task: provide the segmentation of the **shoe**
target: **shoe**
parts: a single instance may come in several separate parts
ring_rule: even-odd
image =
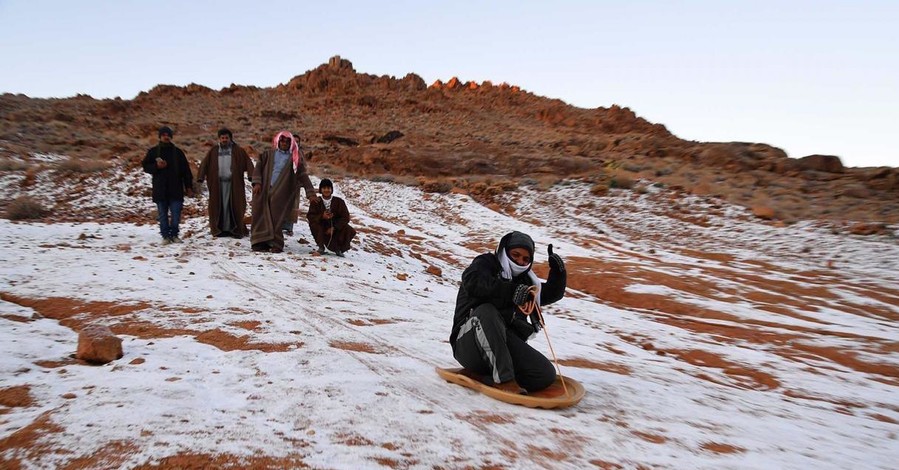
[[[287,230],[284,232],[286,236],[291,237],[294,235],[294,232],[290,230]]]
[[[326,251],[325,247],[320,245],[317,250],[319,255],[323,255],[327,252]]]
[[[251,249],[255,252],[266,252],[270,251],[270,246],[267,244],[262,243],[254,245],[253,245]]]
[[[345,257],[345,255],[343,251],[335,251],[335,254],[339,257]]]
[[[182,241],[178,236],[174,236],[169,239],[171,243],[182,243]]]
[[[283,251],[283,249],[274,247],[272,248],[270,248],[269,252],[272,253],[282,253]]]
[[[162,243],[164,245],[168,245],[174,242],[173,241],[171,238],[167,237],[164,237]]]

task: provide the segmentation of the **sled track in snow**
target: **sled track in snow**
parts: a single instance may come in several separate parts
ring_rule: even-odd
[[[299,290],[295,299],[280,290],[260,285],[248,280],[252,278],[253,270],[243,263],[229,260],[218,265],[217,269],[223,277],[263,296],[273,299],[277,305],[302,305],[298,309],[307,319],[304,323],[305,329],[322,338],[348,337],[371,345],[387,355],[331,348],[330,354],[338,353],[351,356],[381,379],[385,387],[403,395],[414,397],[432,412],[445,414],[461,401],[470,400],[489,415],[510,416],[526,419],[529,412],[550,413],[544,410],[528,410],[497,402],[493,403],[490,398],[476,397],[477,393],[450,385],[433,373],[434,367],[447,365],[451,358],[449,354],[430,354],[426,351],[414,351],[395,343],[387,343],[382,336],[352,325],[314,306],[334,299],[318,297],[314,292]],[[468,427],[481,435],[484,442],[517,442],[505,429],[494,425],[488,421],[466,420]],[[266,258],[263,263],[268,267],[289,272],[294,279],[300,280],[311,274],[306,270],[286,266],[287,262]],[[421,364],[419,372],[388,365],[382,358],[388,356],[401,356],[413,359]],[[578,415],[578,411],[574,409],[565,412],[555,411],[561,421]],[[492,460],[504,459],[501,453],[485,456],[486,460],[468,463],[477,465]],[[543,437],[562,447],[566,446],[552,434]],[[329,342],[317,343],[319,348],[330,348]],[[447,419],[460,420],[453,413],[445,415]],[[550,461],[542,461],[546,465],[553,466]],[[429,452],[426,446],[419,451]],[[579,413],[585,413],[590,410],[582,409]],[[442,347],[449,347],[441,342]]]

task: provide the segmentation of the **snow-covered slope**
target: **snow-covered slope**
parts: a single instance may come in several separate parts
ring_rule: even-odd
[[[596,468],[893,468],[899,459],[899,248],[895,238],[861,238],[833,233],[811,222],[779,228],[752,220],[744,210],[705,199],[674,196],[662,190],[591,195],[588,187],[573,182],[545,192],[524,188],[500,199],[515,210],[498,212],[458,194],[428,194],[407,186],[347,179],[338,181],[337,193],[348,201],[359,235],[347,258],[313,256],[308,229],[302,224],[282,254],[252,254],[247,240],[212,239],[201,217],[184,222],[185,243],[161,246],[153,225],[122,223],[0,223],[0,464],[5,468],[202,468]],[[546,309],[548,331],[564,374],[583,382],[588,394],[577,406],[553,412],[506,405],[439,379],[433,367],[455,365],[447,342],[458,281],[469,261],[511,230],[527,231],[538,242],[538,272],[544,274],[548,242],[569,263],[569,292],[564,300]],[[81,326],[96,323],[110,326],[124,341],[124,357],[101,367],[72,360]],[[120,204],[150,216],[151,202]],[[5,189],[15,192],[14,178],[5,178]],[[549,355],[544,337],[533,344]]]

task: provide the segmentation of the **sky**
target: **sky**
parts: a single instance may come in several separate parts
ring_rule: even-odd
[[[899,125],[899,1],[772,1],[532,1],[378,2],[337,0],[325,2],[255,1],[80,1],[0,0],[0,92],[21,93],[33,97],[66,97],[81,93],[98,98],[130,98],[157,85],[198,83],[218,90],[233,83],[266,87],[284,83],[338,55],[351,61],[358,72],[399,77],[415,72],[428,83],[457,77],[462,80],[508,82],[531,92],[585,108],[625,106],[687,140],[761,142],[780,147],[794,158],[815,154],[839,155],[846,166],[899,166],[899,152],[892,141]]]

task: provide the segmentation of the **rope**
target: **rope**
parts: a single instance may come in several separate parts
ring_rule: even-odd
[[[539,300],[535,298],[533,305],[534,308],[525,313],[531,314],[535,308],[540,325],[544,332],[552,357],[555,366],[565,394],[568,395],[568,391],[565,382],[564,377],[561,372],[560,366],[548,335],[548,331],[545,325],[541,309],[539,304]]]
[[[329,238],[326,248],[331,249],[330,246],[332,242],[334,233],[334,229],[333,214],[329,209],[325,209],[327,213],[328,212],[331,213],[331,218],[329,219],[331,228],[331,232]],[[324,205],[324,202],[321,203]]]

